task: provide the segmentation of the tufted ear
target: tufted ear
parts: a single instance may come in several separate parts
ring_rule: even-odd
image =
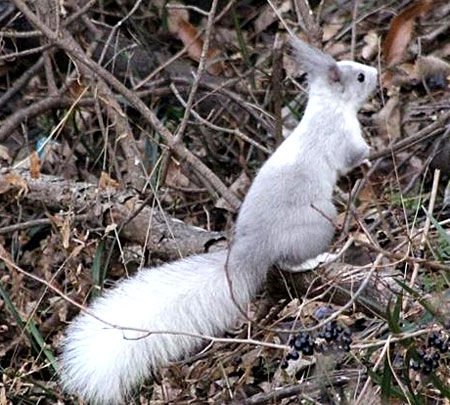
[[[328,68],[328,80],[331,84],[341,82],[341,72],[339,69],[337,64],[336,63]]]
[[[331,81],[340,81],[340,72],[336,62],[331,56],[295,37],[291,37],[290,41],[295,55],[301,66],[307,73],[313,76],[326,78]]]

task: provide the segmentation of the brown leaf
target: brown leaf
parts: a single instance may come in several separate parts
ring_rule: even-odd
[[[28,185],[25,179],[20,176],[16,174],[11,173],[7,173],[7,174],[0,178],[0,194],[3,194],[14,188],[19,188],[19,196],[24,193],[26,194],[28,191]]]
[[[323,42],[327,42],[336,36],[337,33],[341,30],[342,26],[341,24],[329,24],[325,26],[324,25],[322,39]]]
[[[399,102],[399,96],[392,96],[386,104],[380,111],[377,115],[376,120],[379,130],[381,137],[378,137],[379,139],[384,141],[385,145],[390,144],[394,139],[398,139],[401,134],[401,124]]]
[[[396,66],[395,71],[389,70],[383,73],[381,80],[384,88],[395,87],[401,87],[407,85],[416,85],[419,77],[417,72],[417,68],[414,64],[410,63],[401,63]]]
[[[437,82],[441,81],[444,85],[448,82],[450,74],[450,64],[442,59],[438,57],[434,56],[424,56],[417,59],[416,64],[417,75],[423,80],[433,80]]]
[[[330,21],[326,24],[323,26],[322,33],[322,43],[326,43],[331,40],[337,35],[339,31],[341,31],[346,23],[346,18],[340,15],[338,17],[337,13],[336,15],[332,16]]]
[[[108,173],[102,171],[99,181],[99,183],[98,185],[100,189],[104,190],[108,188],[109,187],[116,188],[120,188],[120,183],[110,177]]]
[[[179,24],[180,26],[181,21],[189,21],[189,11],[185,8],[175,8],[167,7],[167,19],[168,27],[169,31],[173,34],[177,34],[178,30],[180,29]],[[182,4],[177,2],[170,2],[169,5],[174,6],[182,6]]]
[[[255,35],[263,31],[273,23],[278,21],[278,17],[273,9],[270,5],[265,5],[254,22],[254,29]],[[280,14],[285,13],[291,10],[292,6],[292,2],[289,0],[283,2],[280,4],[274,2],[276,6],[278,11]]]
[[[5,387],[1,387],[0,390],[0,405],[7,405],[8,403],[8,401],[6,395],[6,389]]]
[[[198,36],[198,31],[189,21],[189,15],[186,9],[180,9],[168,8],[168,23],[169,31],[177,36],[182,41],[184,45],[188,47],[187,51],[190,58],[196,61],[200,61],[204,42],[200,36]],[[222,65],[217,62],[207,65],[207,71],[213,75],[219,75],[222,71]],[[213,60],[219,53],[218,51],[210,46],[207,53],[206,58],[207,62]]]
[[[69,85],[67,89],[67,93],[71,99],[75,101],[76,100],[81,96],[83,92],[85,92],[87,88],[83,84],[81,80],[82,79],[79,79],[74,81]]]
[[[177,33],[178,36],[185,46],[191,44],[188,49],[188,54],[193,60],[200,61],[203,47],[203,40],[200,38],[194,39],[198,34],[197,29],[193,25],[188,22],[181,20],[179,23],[179,29]],[[211,74],[215,75],[219,75],[222,71],[222,67],[220,63],[216,62],[211,64],[207,67],[207,71]],[[207,62],[213,59],[218,55],[218,51],[210,47],[209,48],[206,56]]]
[[[12,187],[10,183],[5,179],[5,176],[4,176],[0,178],[0,195],[3,194],[7,193]]]
[[[184,187],[184,188],[189,187],[190,183],[189,179],[184,175],[181,169],[181,165],[173,159],[170,159],[169,164],[167,169],[166,180],[166,184],[175,188]]]
[[[40,159],[38,154],[35,150],[31,152],[30,157],[30,174],[33,179],[38,179],[40,176],[40,170],[41,166]]]
[[[372,59],[378,52],[378,42],[379,38],[377,33],[373,30],[371,30],[364,36],[364,40],[365,44],[361,52],[361,55],[363,59],[368,60]]]
[[[228,189],[236,195],[246,196],[245,195],[251,184],[251,180],[245,172],[242,172],[241,174]],[[231,208],[227,202],[224,198],[220,198],[215,205],[216,208],[223,208],[221,209],[231,210]]]
[[[72,222],[70,218],[70,216],[66,216],[66,217],[61,227],[60,232],[62,239],[62,243],[64,248],[67,249],[69,248],[71,236],[72,234],[71,229],[72,231]]]
[[[377,197],[377,196],[373,187],[371,183],[370,182],[366,182],[362,189],[359,191],[358,196],[358,200],[363,203],[367,203],[372,204],[373,202]]]
[[[131,198],[130,198],[125,201],[124,205],[130,212],[135,210],[139,201],[137,197],[135,196]]]
[[[423,16],[428,12],[432,5],[432,0],[419,0],[395,17],[393,19],[383,45],[383,51],[385,60],[388,66],[391,66],[401,61],[412,36],[416,18],[420,16]]]

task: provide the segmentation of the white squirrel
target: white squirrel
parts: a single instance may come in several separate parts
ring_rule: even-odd
[[[332,201],[332,192],[339,175],[362,163],[368,156],[369,148],[362,136],[357,112],[369,95],[374,91],[377,81],[377,69],[349,61],[336,62],[333,58],[295,38],[292,42],[300,64],[308,74],[309,98],[302,120],[293,132],[278,148],[261,168],[245,198],[238,216],[226,267],[227,251],[197,255],[158,267],[144,269],[94,301],[89,310],[98,318],[114,325],[150,331],[169,331],[210,336],[220,335],[238,319],[246,305],[262,287],[270,266],[279,263],[301,263],[325,251],[333,238],[336,211]],[[63,343],[60,361],[62,383],[66,390],[94,403],[111,404],[123,403],[127,395],[151,372],[173,361],[182,359],[200,347],[205,340],[181,334],[148,333],[112,328],[86,313],[82,313],[70,325]]]

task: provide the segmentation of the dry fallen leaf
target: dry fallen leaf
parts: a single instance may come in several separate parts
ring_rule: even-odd
[[[265,5],[263,9],[255,20],[254,24],[254,28],[255,34],[257,34],[263,31],[273,23],[278,21],[278,17],[273,9],[270,5]],[[280,14],[285,13],[291,10],[292,4],[291,0],[286,0],[279,4],[279,2],[274,2],[274,4]]]
[[[183,173],[181,169],[181,165],[173,159],[170,159],[169,164],[167,169],[166,180],[165,180],[167,185],[172,187],[179,188],[184,188],[189,187],[190,181]]]
[[[424,56],[417,59],[415,67],[417,72],[417,76],[421,78],[421,80],[426,80],[431,82],[435,84],[439,84],[443,88],[447,86],[450,78],[450,64],[442,59],[438,57],[434,56]]]
[[[168,23],[169,31],[180,39],[187,48],[187,52],[190,58],[196,61],[200,61],[204,43],[197,30],[189,21],[189,15],[186,9],[168,8]],[[219,75],[222,71],[222,65],[218,62],[207,64],[207,71],[213,75]],[[210,43],[206,57],[208,62],[213,60],[219,54],[218,50],[214,49]],[[176,3],[170,3],[173,5]]]
[[[82,83],[81,78],[77,80],[73,81],[67,89],[67,93],[71,99],[75,101],[76,100],[87,90],[87,87]]]
[[[334,38],[339,31],[343,28],[344,24],[344,19],[340,18],[335,18],[328,24],[327,24],[323,27],[322,34],[322,41],[325,43]]]
[[[7,405],[8,403],[8,401],[6,395],[6,389],[5,387],[1,387],[0,390],[0,405]],[[1,358],[1,354],[0,356]]]
[[[358,200],[362,203],[366,203],[373,204],[373,202],[377,197],[377,196],[373,187],[371,183],[370,182],[366,182],[362,189],[359,191],[358,196]]]
[[[295,78],[299,76],[302,72],[299,68],[299,64],[295,57],[292,55],[287,54],[289,53],[284,53],[282,56],[282,62],[283,68],[285,71],[288,77],[293,77]]]
[[[333,24],[329,24],[325,26],[324,26],[323,30],[322,39],[323,42],[326,42],[333,38],[339,31],[341,29],[341,25]]]
[[[12,173],[8,173],[0,178],[0,194],[3,194],[14,188],[18,188],[19,190],[18,196],[28,193],[28,185],[25,179],[17,174]]]
[[[134,211],[137,207],[138,202],[139,204],[139,199],[135,196],[131,198],[130,198],[125,201],[124,206],[130,211]]]
[[[399,102],[399,96],[395,95],[389,99],[384,107],[379,112],[376,117],[376,122],[379,128],[379,132],[381,136],[377,138],[383,141],[386,146],[391,143],[393,139],[398,139],[401,134],[401,124]]]
[[[31,152],[30,157],[30,174],[33,179],[38,179],[40,176],[40,172],[41,164],[40,159],[38,154],[35,150]]]
[[[60,233],[62,238],[62,242],[64,249],[68,249],[70,244],[72,224],[71,218],[68,214],[64,219],[63,223],[61,225]]]
[[[251,182],[250,178],[248,176],[245,172],[242,172],[235,182],[228,189],[236,195],[244,196],[250,186]],[[227,202],[224,198],[220,198],[215,205],[216,208],[220,208],[228,210],[233,211]]]
[[[183,5],[180,3],[174,2],[170,2],[167,11],[167,19],[168,27],[169,31],[173,34],[177,34],[177,33],[180,28],[179,26],[181,21],[189,21],[189,11],[185,8],[174,8],[178,6],[182,7]]]
[[[336,42],[330,46],[327,46],[325,50],[327,53],[334,57],[338,55],[340,60],[349,58],[349,49],[344,43],[340,42]]]
[[[104,230],[105,235],[116,230],[118,226],[117,223],[113,223],[106,226],[105,231]]]
[[[371,30],[364,37],[364,41],[366,45],[362,48],[361,55],[363,59],[368,60],[372,59],[378,52],[378,47],[379,37],[377,33],[375,31]]]
[[[109,188],[107,187],[120,188],[120,183],[110,177],[108,173],[102,171],[99,181],[98,187],[103,190]]]
[[[408,63],[402,63],[396,66],[395,73],[393,70],[385,71],[382,76],[382,84],[384,88],[394,87],[402,87],[406,85],[416,85],[419,77],[417,71],[415,64],[407,62]]]
[[[420,16],[424,16],[429,10],[433,4],[432,0],[419,0],[395,17],[391,22],[389,30],[383,45],[383,52],[385,60],[389,67],[398,63],[402,60],[407,47],[411,40],[416,18]]]
[[[186,47],[187,46],[192,43],[192,44],[188,49],[188,54],[193,60],[200,61],[203,47],[203,41],[201,38],[197,38],[194,42],[194,39],[198,33],[197,29],[191,24],[185,21],[180,21],[180,28],[177,34],[179,38],[183,43]],[[215,75],[219,75],[222,71],[222,65],[218,62],[207,65],[207,70],[210,74]],[[210,46],[207,53],[206,59],[209,61],[213,60],[219,53],[218,51],[214,49]]]

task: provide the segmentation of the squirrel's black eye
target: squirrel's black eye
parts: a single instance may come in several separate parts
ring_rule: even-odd
[[[362,73],[360,73],[357,78],[358,81],[362,83],[363,81],[364,83],[365,77],[363,73]]]

